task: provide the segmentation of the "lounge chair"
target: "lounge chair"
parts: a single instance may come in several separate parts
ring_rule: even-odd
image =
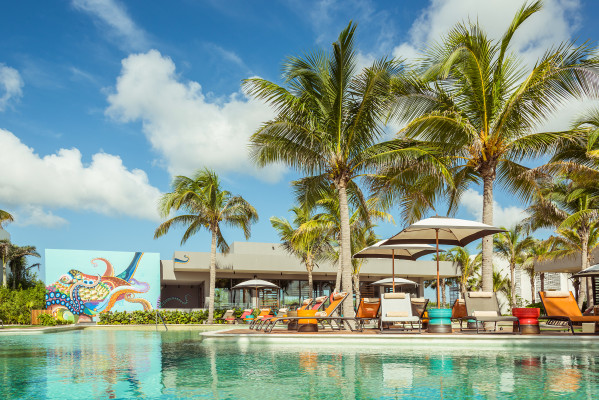
[[[484,330],[484,322],[493,322],[495,325],[495,330],[497,330],[497,322],[503,321],[516,322],[519,329],[519,322],[518,318],[511,316],[503,316],[501,315],[497,298],[495,292],[468,292],[465,297],[466,316],[459,318],[460,324],[460,331],[464,331],[462,325],[464,321],[472,320],[475,321],[476,331],[478,334],[481,326],[482,325]],[[483,324],[479,324],[481,321]]]
[[[264,331],[270,333],[278,323],[293,321],[308,320],[316,320],[324,329],[324,322],[328,322],[333,330],[334,328],[331,322],[335,321],[338,325],[338,329],[341,329],[343,318],[336,316],[337,317],[332,316],[340,307],[342,303],[347,297],[347,293],[335,293],[330,296],[331,300],[329,306],[323,311],[317,311],[315,316],[309,317],[287,317],[273,322]]]
[[[422,319],[424,318],[424,314],[426,311],[429,300],[425,298],[411,298],[411,302],[413,314],[418,316]]]
[[[303,301],[301,306],[296,309],[299,310],[304,310],[308,308],[312,302],[313,300],[312,298],[308,298]]]
[[[541,292],[539,294],[547,314],[547,318],[554,320],[563,321],[567,322],[573,334],[574,334],[574,323],[579,323],[594,322],[596,328],[599,321],[599,316],[587,316],[582,314],[572,293],[571,292],[549,291]]]
[[[236,319],[234,310],[230,309],[229,309],[223,314],[221,318],[217,319],[220,321],[224,321],[225,323],[229,322],[233,323]]]
[[[386,324],[396,322],[409,323],[413,329],[413,323],[417,323],[419,332],[421,332],[422,326],[420,315],[414,315],[410,298],[410,294],[398,292],[396,293],[385,293],[381,295],[381,309],[379,321],[379,328],[382,333]]]
[[[380,299],[376,298],[362,298],[359,303],[355,318],[353,318],[356,324],[357,329],[361,332],[364,328],[364,324],[368,321],[378,319],[378,314],[381,304]]]
[[[252,329],[259,323],[263,321],[263,319],[268,318],[268,317],[271,313],[271,309],[269,308],[262,308],[264,309],[260,309],[260,313],[254,319],[250,324],[249,328]]]
[[[235,322],[236,321],[238,323],[251,323],[252,320],[253,322],[253,309],[244,309],[240,317],[236,318]],[[251,315],[251,319],[250,317]]]
[[[327,301],[328,296],[322,296],[314,299],[306,299],[298,310],[304,310],[309,309],[318,311],[323,305]],[[296,320],[286,318],[281,322],[289,324],[288,329],[292,330],[297,328],[297,320]],[[269,319],[261,326],[266,330],[270,324],[274,324],[279,318],[277,313],[277,317]],[[314,303],[311,302],[314,300]],[[284,316],[287,317],[287,315]]]
[[[279,319],[287,316],[288,308],[284,307],[286,308],[280,308],[275,315],[267,315],[263,317],[261,321],[257,321],[256,323],[255,330],[259,330],[266,326],[266,325],[270,323],[270,321]]]

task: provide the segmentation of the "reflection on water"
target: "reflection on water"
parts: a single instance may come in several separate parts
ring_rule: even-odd
[[[490,350],[486,349],[452,349],[431,347],[411,348],[383,345],[305,344],[249,345],[201,343],[197,332],[79,331],[52,335],[0,337],[0,398],[41,398],[58,399],[81,398],[215,398],[222,399],[245,398],[254,399],[315,398],[443,398],[452,399],[475,398],[594,398],[599,389],[599,353],[578,348],[559,348],[534,351],[523,349]]]

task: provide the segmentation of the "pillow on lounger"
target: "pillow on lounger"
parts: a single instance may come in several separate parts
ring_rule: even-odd
[[[480,310],[478,311],[474,311],[473,314],[474,317],[497,317],[498,315],[497,311],[484,311]]]
[[[375,304],[380,302],[380,299],[376,298],[364,298],[363,301],[366,304],[375,303]]]
[[[319,311],[315,313],[315,316],[318,317],[326,317],[328,316],[326,312],[324,311]]]
[[[322,303],[329,297],[327,296],[320,296],[322,297],[318,297],[315,299],[315,303]]]
[[[411,298],[411,301],[415,303],[422,303],[426,302],[426,298]]]
[[[391,312],[387,312],[386,315],[388,317],[407,317],[411,316],[409,312],[403,311],[389,311]]]
[[[488,298],[492,297],[493,293],[494,292],[469,292],[469,297],[472,298]]]
[[[385,299],[405,299],[406,297],[406,293],[385,293],[384,296]]]
[[[333,296],[333,300],[339,300],[343,298],[347,295],[345,292],[340,292],[342,293],[334,293]]]
[[[304,300],[302,304],[305,305],[306,305],[310,304],[311,300],[312,299],[308,299]]]
[[[545,297],[550,298],[557,298],[570,297],[570,292],[562,291],[549,291],[545,292]]]

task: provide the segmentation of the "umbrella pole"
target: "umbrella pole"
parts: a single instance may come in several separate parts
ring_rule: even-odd
[[[440,301],[440,287],[439,266],[439,229],[435,229],[436,235],[436,249],[437,269],[437,308],[441,308]]]
[[[392,249],[392,291],[394,294],[395,290],[395,280],[394,265],[395,253],[395,249]]]

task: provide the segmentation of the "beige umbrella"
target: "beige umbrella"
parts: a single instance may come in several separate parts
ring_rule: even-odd
[[[421,256],[435,252],[435,248],[427,244],[417,244],[417,243],[406,245],[383,245],[384,240],[362,250],[354,255],[353,258],[390,258],[392,261],[392,291],[395,292],[395,285],[394,281],[395,277],[394,262],[397,259],[414,261]]]
[[[500,228],[474,221],[451,218],[447,217],[435,216],[417,222],[409,226],[394,236],[384,242],[383,245],[408,245],[414,243],[427,243],[436,244],[437,264],[437,305],[440,306],[439,252],[439,245],[450,245],[463,247],[473,241],[481,238],[485,236],[506,231]]]
[[[254,288],[256,291],[256,307],[258,307],[258,289],[263,288],[280,288],[273,283],[264,280],[256,279],[245,281],[233,286],[233,289],[237,289]]]

